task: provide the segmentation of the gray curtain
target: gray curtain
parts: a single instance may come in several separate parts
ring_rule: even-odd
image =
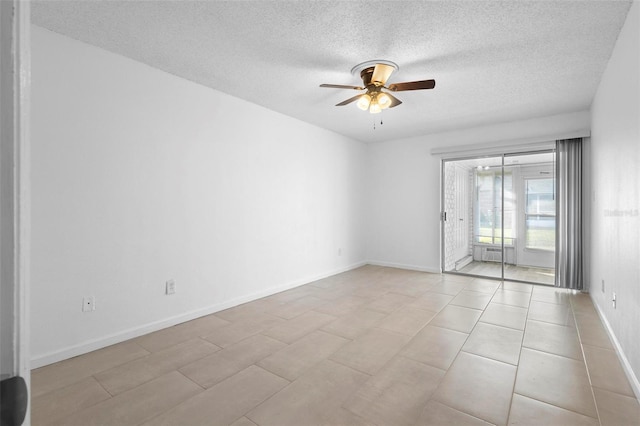
[[[582,138],[556,141],[556,186],[557,206],[556,215],[557,219],[556,236],[556,266],[555,287],[582,290],[584,281],[583,270],[583,239],[582,216]]]

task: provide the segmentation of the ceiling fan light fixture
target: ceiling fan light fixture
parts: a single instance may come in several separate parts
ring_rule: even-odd
[[[371,99],[369,95],[367,94],[363,94],[359,99],[357,103],[358,108],[364,111],[365,111],[370,108],[369,107],[371,103]]]
[[[355,86],[340,84],[321,84],[320,87],[330,88],[360,90],[366,91],[366,93],[356,95],[336,104],[336,106],[343,106],[356,102],[357,107],[372,114],[376,114],[381,113],[383,109],[393,108],[403,103],[391,93],[406,91],[433,89],[435,86],[435,80],[423,80],[388,84],[387,82],[393,72],[398,71],[398,65],[390,61],[384,60],[374,60],[361,63],[352,68],[352,74],[359,74],[362,81],[362,86]],[[383,92],[382,89],[388,90],[390,92]]]
[[[377,97],[377,102],[382,109],[384,109],[388,108],[391,104],[391,98],[385,93],[380,93]]]

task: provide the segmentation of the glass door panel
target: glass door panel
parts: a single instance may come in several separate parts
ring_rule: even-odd
[[[499,278],[553,285],[555,270],[555,185],[553,152],[533,153],[443,161],[442,196],[443,214],[442,229],[443,271],[493,278]]]
[[[445,161],[443,165],[443,271],[497,278],[502,278],[502,241],[503,237],[502,222],[503,218],[502,207],[502,190],[503,186],[502,165],[502,157],[488,157],[463,160]],[[508,240],[510,237],[508,233],[503,236]],[[511,180],[508,176],[507,180],[510,184]]]
[[[556,204],[555,189],[555,168],[553,152],[512,155],[505,155],[505,173],[510,171],[514,177],[514,214],[515,220],[514,227],[515,233],[518,237],[514,240],[515,256],[512,262],[505,262],[505,278],[514,280],[553,285],[555,280],[555,208]]]

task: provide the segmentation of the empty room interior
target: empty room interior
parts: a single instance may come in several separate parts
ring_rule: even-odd
[[[34,1],[30,2],[29,195],[29,314],[30,402],[26,422],[36,425],[640,425],[640,3],[636,1],[409,2],[321,1]]]

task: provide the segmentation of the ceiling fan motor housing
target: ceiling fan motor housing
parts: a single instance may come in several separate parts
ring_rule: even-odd
[[[370,68],[363,69],[360,73],[361,78],[365,87],[367,87],[372,84],[371,79],[373,75],[374,67],[370,67]]]

